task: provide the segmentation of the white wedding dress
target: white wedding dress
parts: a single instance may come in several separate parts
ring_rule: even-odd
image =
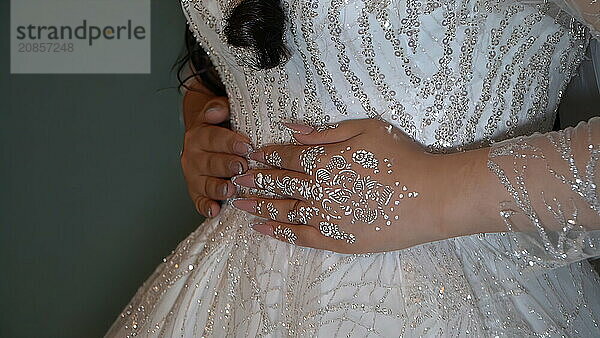
[[[570,218],[557,231],[537,218],[528,195],[519,178],[517,153],[522,150],[554,152],[568,160],[568,148],[556,146],[569,143],[576,133],[555,133],[554,147],[532,149],[521,145],[528,140],[495,142],[552,129],[560,97],[582,59],[594,28],[593,15],[580,14],[562,3],[470,0],[285,0],[287,45],[292,53],[288,63],[267,71],[256,71],[249,66],[249,52],[228,46],[223,33],[225,13],[238,3],[232,0],[181,0],[188,23],[203,48],[208,52],[228,90],[234,128],[248,135],[256,145],[291,142],[291,135],[280,122],[300,122],[317,126],[343,120],[369,117],[385,119],[435,152],[451,152],[492,145],[496,149],[489,166],[515,197],[515,206],[502,212],[507,218],[507,233],[469,236],[430,243],[399,251],[367,255],[346,255],[298,247],[266,237],[250,229],[253,218],[227,205],[217,218],[206,221],[174,250],[147,280],[108,332],[107,337],[192,337],[317,336],[324,337],[473,336],[600,336],[600,281],[585,258],[599,255],[599,236]],[[581,195],[592,209],[600,203],[595,192],[596,146],[590,146],[590,153],[577,152],[576,163],[586,174],[567,186],[587,188]],[[517,233],[508,217],[517,210],[528,216],[534,225],[529,233]],[[585,21],[582,25],[566,11]],[[541,176],[549,167],[539,167]]]

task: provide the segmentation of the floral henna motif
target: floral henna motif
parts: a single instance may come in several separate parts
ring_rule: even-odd
[[[275,208],[274,204],[270,202],[270,203],[267,204],[267,210],[270,218],[273,219],[277,219],[278,214],[278,210]]]
[[[345,240],[347,243],[352,244],[357,240],[354,234],[350,234],[345,232],[341,230],[337,224],[326,222],[321,222],[319,227],[320,231],[324,236],[339,240]]]
[[[258,202],[255,208],[255,211],[260,215],[262,215],[262,209],[265,203],[265,201],[261,201],[259,202]]]
[[[280,194],[284,195],[291,196],[297,193],[305,199],[311,201],[318,201],[322,199],[323,193],[321,185],[315,183],[311,180],[304,180],[294,177],[285,176],[282,178],[277,177],[275,180],[271,174],[256,173],[255,182],[257,188],[272,192],[280,191]]]
[[[319,228],[322,234],[328,237],[352,243],[356,242],[356,235],[344,232],[337,224],[346,218],[350,218],[350,224],[360,223],[374,226],[374,231],[381,231],[381,225],[391,226],[393,222],[399,220],[398,207],[403,199],[416,197],[420,194],[415,191],[409,191],[405,185],[400,186],[400,182],[394,182],[394,186],[383,184],[377,178],[380,171],[380,164],[384,163],[387,169],[385,173],[392,175],[392,164],[386,157],[381,163],[374,153],[361,148],[351,153],[351,148],[347,147],[338,154],[330,157],[328,162],[324,166],[320,165],[320,157],[326,155],[324,147],[318,146],[305,149],[300,156],[301,165],[306,172],[315,179],[307,180],[287,176],[275,178],[269,174],[257,173],[255,180],[257,188],[290,196],[299,195],[307,201],[314,204],[319,203],[319,207],[302,207],[297,210],[291,210],[287,215],[288,221],[300,224],[308,224],[320,211],[322,220],[319,224]],[[274,220],[278,211],[272,211],[267,204],[268,211]],[[375,177],[370,176],[371,171]]]
[[[317,147],[312,147],[305,149],[301,153],[300,158],[300,162],[303,169],[306,174],[312,175],[315,168],[316,168],[318,159],[320,155],[324,155],[325,151],[323,146],[315,146]]]
[[[359,222],[367,224],[372,224],[381,217],[385,220],[387,225],[391,225],[390,217],[387,212],[394,210],[386,210],[390,203],[395,190],[391,187],[383,184],[369,176],[362,176],[352,168],[352,164],[348,163],[342,155],[337,155],[332,157],[329,163],[323,168],[316,171],[316,182],[324,186],[324,197],[322,201],[322,208],[334,219],[340,219],[344,217],[352,216],[352,224]],[[371,153],[363,150],[353,153],[352,158],[363,166],[370,166],[378,162]]]
[[[295,244],[298,238],[296,234],[290,228],[286,227],[285,228],[280,225],[279,225],[274,229],[273,234],[276,238],[283,238],[288,242],[291,244]]]
[[[302,224],[306,225],[314,216],[318,214],[319,209],[315,207],[306,207],[302,206],[296,210],[290,210],[287,216],[289,222],[293,223]]]
[[[378,161],[375,157],[373,153],[365,150],[360,150],[356,151],[352,156],[352,160],[366,169],[376,169],[378,166]]]
[[[265,159],[266,163],[272,166],[281,167],[282,165],[282,159],[278,152],[277,151],[273,151],[272,153],[265,155]]]

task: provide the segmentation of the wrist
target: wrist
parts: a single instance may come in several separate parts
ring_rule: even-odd
[[[437,154],[433,156],[439,156],[438,174],[440,189],[440,228],[445,238],[450,238],[474,234],[504,231],[504,226],[499,215],[499,204],[507,195],[503,187],[487,167],[487,161],[490,148],[481,148],[473,150],[449,154]]]

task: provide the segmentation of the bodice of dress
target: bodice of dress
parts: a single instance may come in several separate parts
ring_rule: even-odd
[[[370,117],[385,119],[434,151],[446,152],[486,145],[491,141],[551,129],[562,92],[579,64],[587,45],[587,29],[551,3],[528,4],[512,1],[406,1],[384,0],[283,1],[287,18],[286,43],[292,54],[287,63],[271,70],[256,70],[251,66],[252,52],[231,47],[225,41],[223,31],[228,11],[238,2],[209,0],[203,1],[183,0],[183,8],[196,37],[210,55],[226,86],[233,114],[234,127],[249,135],[257,145],[289,141],[289,136],[281,125],[282,121],[320,125],[341,120]]]

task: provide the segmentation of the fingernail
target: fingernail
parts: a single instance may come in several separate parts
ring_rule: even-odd
[[[258,151],[250,153],[249,158],[256,161],[263,163],[265,162],[264,151]]]
[[[254,213],[256,210],[257,201],[252,199],[237,199],[232,202],[232,205],[236,208],[247,212]]]
[[[229,186],[228,184],[224,184],[222,188],[222,193],[223,195],[221,196],[227,196],[228,194]]]
[[[236,141],[234,144],[234,145],[233,149],[236,154],[244,156],[248,154],[248,153],[252,151],[252,148],[250,144],[244,142]]]
[[[238,175],[232,178],[232,183],[239,186],[243,186],[251,188],[256,188],[254,180],[254,175],[250,173],[246,173],[248,174]]]
[[[240,162],[236,161],[232,162],[231,162],[229,166],[231,171],[233,175],[239,175],[243,174],[244,170],[243,166]]]
[[[220,106],[215,106],[208,108],[205,112],[205,117],[208,119],[215,120],[220,118],[225,112],[224,108]]]
[[[207,210],[207,214],[208,218],[212,218],[213,216],[212,207],[209,207]]]
[[[252,228],[262,234],[269,236],[273,236],[273,227],[265,223],[256,223],[251,225]]]
[[[311,127],[306,125],[291,123],[283,123],[283,125],[290,129],[293,133],[296,133],[306,135],[311,134],[314,130],[315,129]]]

